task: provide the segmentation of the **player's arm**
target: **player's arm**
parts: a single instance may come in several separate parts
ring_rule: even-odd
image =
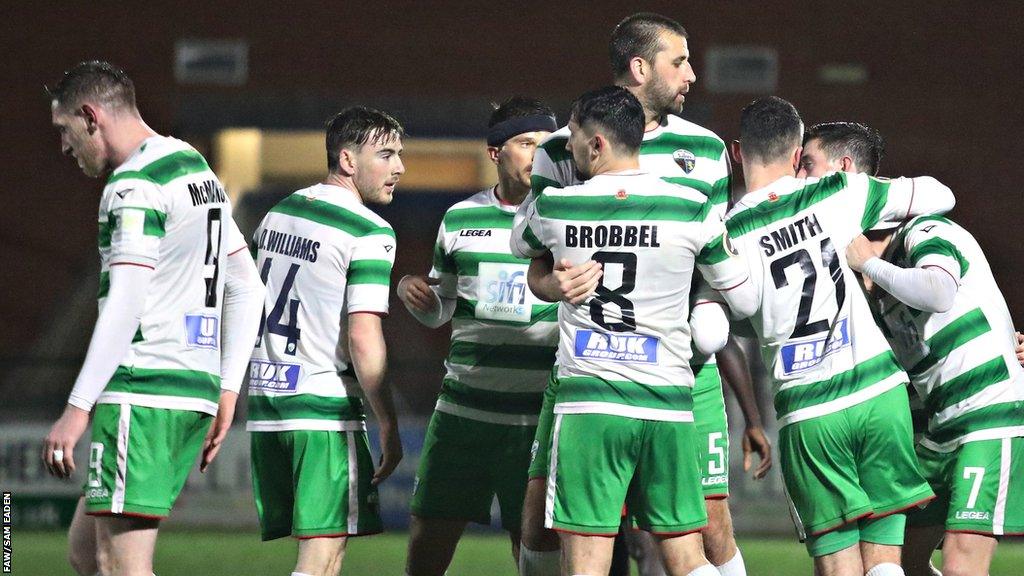
[[[725,346],[729,336],[730,323],[726,304],[718,292],[713,289],[699,276],[693,276],[694,285],[691,289],[692,295],[692,301],[689,320],[691,339],[695,349],[702,355],[709,356],[716,353]]]
[[[387,478],[395,470],[403,455],[396,413],[389,385],[385,382],[386,348],[382,330],[382,317],[387,314],[391,271],[394,262],[395,242],[393,229],[381,227],[361,237],[355,242],[347,274],[346,301],[348,316],[348,335],[350,359],[360,385],[377,421],[381,452],[381,459],[373,480],[374,486]]]
[[[395,469],[403,456],[399,434],[397,417],[390,389],[384,378],[386,365],[386,348],[382,331],[381,317],[375,313],[365,312],[349,314],[348,333],[351,359],[356,375],[367,401],[377,420],[382,454],[380,463],[373,479],[374,486],[387,478]]]
[[[134,187],[107,194],[103,199],[107,204],[110,248],[109,287],[105,303],[96,323],[84,363],[75,383],[64,411],[44,440],[42,456],[49,473],[66,479],[74,471],[73,450],[88,424],[89,413],[128,350],[141,321],[149,285],[159,258],[160,241],[163,236],[167,210],[156,187],[134,183]]]
[[[215,458],[231,427],[239,393],[261,320],[265,296],[265,288],[259,277],[255,264],[246,248],[244,240],[231,218],[229,235],[238,238],[227,245],[237,247],[227,256],[224,294],[222,308],[221,365],[221,392],[217,415],[204,441],[200,468],[203,472]]]
[[[744,471],[749,471],[753,465],[753,455],[757,453],[760,461],[754,471],[753,478],[758,479],[764,478],[772,466],[771,454],[772,450],[771,443],[764,431],[762,418],[757,404],[747,356],[735,338],[729,338],[723,349],[716,354],[717,361],[723,380],[733,392],[743,414],[745,423],[742,450],[744,455],[743,466]]]
[[[950,189],[932,177],[927,176],[911,178],[882,179],[860,174],[836,173],[848,179],[849,189],[863,198],[864,210],[860,225],[862,231],[870,229],[880,222],[898,222],[921,215],[945,214],[955,206],[955,197]]]
[[[454,260],[448,251],[445,240],[445,228],[442,222],[435,245],[431,270],[429,275],[406,275],[398,283],[396,292],[410,314],[421,323],[431,328],[436,328],[450,321],[454,314],[457,302],[457,270]]]
[[[715,290],[728,305],[735,318],[747,318],[757,311],[759,304],[758,294],[755,285],[751,282],[746,261],[733,247],[726,234],[725,225],[717,215],[709,215],[703,225],[703,241],[696,259],[696,267],[710,287]]]
[[[951,308],[959,288],[959,280],[966,271],[966,262],[953,243],[942,237],[939,228],[948,228],[943,224],[930,224],[913,229],[905,235],[904,244],[913,267],[904,269],[882,259],[868,239],[860,235],[847,247],[847,260],[853,270],[863,273],[878,286],[909,307],[929,313],[943,313]]]

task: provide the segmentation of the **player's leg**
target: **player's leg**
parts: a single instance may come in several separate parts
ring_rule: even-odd
[[[536,426],[502,426],[501,435],[495,438],[498,442],[493,452],[495,459],[492,467],[490,484],[493,488],[499,507],[502,528],[509,532],[512,555],[518,567],[521,549],[523,509],[528,483],[533,444],[536,436]]]
[[[942,558],[942,573],[956,576],[963,574],[986,574],[995,550],[998,536],[1024,533],[1024,438],[1003,438],[967,442],[960,446],[947,481],[950,487],[950,502],[945,523],[946,529]]]
[[[664,567],[658,547],[658,540],[648,532],[630,527],[625,530],[625,539],[630,555],[636,562],[638,572],[640,576],[665,576]]]
[[[947,532],[942,547],[942,576],[987,576],[997,545],[997,541],[995,537],[988,535],[965,533]]]
[[[865,574],[860,548],[858,544],[859,535],[856,521],[841,528],[808,540],[815,543],[811,554],[819,554],[814,556],[815,575],[820,576],[861,576]]]
[[[98,572],[97,559],[96,527],[95,519],[85,513],[86,507],[84,497],[79,499],[76,508],[68,533],[68,560],[75,572],[81,576],[93,576]]]
[[[152,557],[159,520],[168,515],[198,456],[207,431],[213,419],[210,415],[190,411],[140,407],[127,404],[99,404],[95,409],[88,475],[85,489],[87,512],[97,516],[97,562],[102,573],[150,576],[152,572]]]
[[[950,481],[959,451],[944,453],[931,451],[918,444],[915,449],[920,469],[936,496],[927,506],[909,509],[906,513],[907,523],[901,558],[904,571],[908,576],[936,576],[940,574],[932,565],[932,556],[937,547],[942,541],[950,500]]]
[[[697,445],[702,487],[707,507],[708,527],[701,533],[706,557],[717,567],[724,567],[726,576],[745,576],[746,571],[734,537],[732,521],[727,501],[729,474],[729,438],[727,417],[721,378],[716,363],[702,365],[696,369],[693,393],[694,406],[693,411],[697,434]]]
[[[466,520],[443,518],[426,518],[413,514],[410,523],[410,537],[407,554],[406,572],[407,576],[439,576],[444,574],[451,562],[458,543],[468,522]]]
[[[414,485],[411,507],[412,519],[406,569],[409,576],[441,576],[447,570],[467,522],[489,523],[494,490],[491,481],[490,469],[498,459],[494,452],[499,450],[501,426],[477,421],[442,412],[434,412],[428,427]]]
[[[339,537],[322,537],[304,538],[299,540],[297,559],[294,572],[308,576],[337,576],[340,572],[348,538],[340,535]]]
[[[644,421],[625,417],[600,414],[556,414],[553,428],[547,491],[545,526],[559,531],[565,562],[565,569],[570,574],[607,574],[610,567],[614,538],[619,529],[623,504],[626,500],[627,491],[636,471],[644,430]]]
[[[105,576],[151,576],[153,572],[153,556],[158,532],[159,520],[155,519],[126,516],[101,516],[96,518],[97,536],[97,561],[99,572]]]
[[[554,418],[554,406],[557,381],[552,377],[545,390],[544,398],[534,439],[531,449],[531,457],[522,511],[519,569],[520,576],[557,576],[560,570],[559,536],[552,530],[545,528],[545,513],[549,459]]]
[[[700,530],[707,526],[706,507],[701,489],[701,474],[696,457],[698,436],[695,426],[689,422],[644,421],[644,432],[637,466],[627,499],[627,506],[636,520],[637,526],[654,534],[658,542],[665,570],[670,576],[703,575],[717,575],[718,572],[705,556]]]
[[[931,563],[932,555],[943,538],[944,529],[941,523],[928,526],[913,526],[908,523],[905,535],[905,539],[901,554],[901,563],[906,576],[938,576],[938,572]],[[929,504],[929,508],[937,504],[933,502]]]
[[[901,566],[901,548],[904,540],[905,524],[905,516],[901,514],[892,514],[884,517],[863,519],[858,522],[860,534],[860,551],[865,572],[873,576],[903,576],[904,572]]]

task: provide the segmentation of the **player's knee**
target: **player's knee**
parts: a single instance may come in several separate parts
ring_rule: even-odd
[[[67,558],[69,563],[75,572],[80,576],[94,576],[99,570],[97,562],[97,552],[92,549],[86,551],[72,545],[69,549]]]

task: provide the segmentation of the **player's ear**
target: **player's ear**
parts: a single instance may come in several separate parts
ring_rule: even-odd
[[[848,156],[843,156],[840,160],[840,167],[842,172],[855,172],[854,162],[852,158]]]
[[[802,153],[802,146],[797,146],[791,156],[791,165],[795,174],[800,170]]]
[[[344,175],[350,176],[354,174],[357,164],[356,156],[354,151],[348,148],[341,148],[339,155],[339,172]]]
[[[737,164],[742,165],[743,162],[741,148],[739,140],[732,140],[730,143],[730,152],[733,162]]]
[[[87,132],[91,135],[94,134],[98,127],[98,122],[99,114],[97,108],[90,104],[83,104],[76,115],[82,117],[86,125]]]
[[[491,146],[487,146],[487,153],[490,160],[496,165],[499,163],[498,158],[500,151],[500,147]]]
[[[629,61],[629,69],[633,82],[637,85],[643,85],[647,80],[650,74],[650,67],[647,61],[637,55]]]

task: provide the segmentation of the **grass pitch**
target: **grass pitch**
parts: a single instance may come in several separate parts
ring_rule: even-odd
[[[156,557],[156,573],[160,576],[278,576],[287,576],[293,567],[296,543],[288,538],[262,544],[254,533],[192,532],[169,529],[160,535]],[[66,535],[58,532],[28,532],[15,530],[13,537],[13,574],[27,576],[47,576],[74,575],[66,561]],[[448,576],[515,576],[516,572],[511,557],[508,539],[501,533],[468,533],[461,541]],[[407,534],[396,533],[350,540],[342,574],[347,576],[403,575]],[[741,538],[740,543],[750,576],[811,575],[811,562],[802,546],[792,540]],[[1024,573],[1024,543],[1004,542],[998,548],[990,576],[1014,576]]]

